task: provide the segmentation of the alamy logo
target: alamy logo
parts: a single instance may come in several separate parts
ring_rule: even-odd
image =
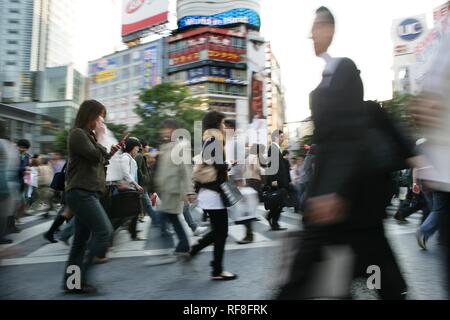
[[[75,265],[71,265],[67,267],[66,274],[70,274],[67,279],[66,282],[66,287],[70,290],[79,289],[77,290],[81,289],[81,271],[79,266]]]
[[[367,283],[367,288],[371,290],[377,289],[381,289],[381,270],[379,266],[375,265],[372,265],[367,267],[366,273],[370,275],[367,280],[366,285]]]

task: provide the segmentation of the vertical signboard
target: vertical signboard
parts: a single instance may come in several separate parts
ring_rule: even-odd
[[[256,73],[254,72],[252,73],[251,88],[250,100],[249,117],[249,121],[251,122],[255,119],[264,119],[263,106],[263,81],[257,79]]]
[[[144,80],[143,84],[143,88],[147,90],[152,88],[154,85],[158,84],[158,75],[157,70],[158,56],[158,48],[155,44],[145,48],[143,56],[144,62],[143,73],[144,75],[143,80]]]

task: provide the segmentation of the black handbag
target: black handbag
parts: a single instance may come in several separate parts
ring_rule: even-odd
[[[65,189],[66,171],[67,165],[67,161],[60,172],[54,174],[54,176],[50,185],[50,188],[56,191],[64,191]]]
[[[242,195],[240,191],[235,184],[230,181],[226,181],[220,185],[221,192],[225,207],[230,207],[234,205],[241,200],[243,196]]]
[[[136,216],[142,212],[142,198],[140,193],[136,191],[129,190],[125,191],[120,191],[116,193],[111,194],[109,210],[109,215],[111,219],[118,218],[127,218]]]
[[[266,210],[269,210],[274,209],[283,205],[284,205],[286,194],[287,196],[287,190],[282,188],[280,189],[275,189],[269,188],[263,192],[263,196],[264,206]]]

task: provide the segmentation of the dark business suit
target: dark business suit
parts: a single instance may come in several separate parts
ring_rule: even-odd
[[[349,204],[345,219],[341,222],[323,226],[313,225],[306,218],[304,231],[301,236],[298,252],[292,266],[289,282],[284,285],[278,299],[296,299],[309,297],[308,284],[316,262],[320,261],[325,245],[345,245],[351,249],[355,257],[354,268],[354,276],[366,275],[367,266],[378,265],[382,271],[380,296],[384,299],[401,299],[406,286],[392,252],[385,237],[382,221],[386,204],[385,191],[389,182],[388,175],[371,175],[367,167],[365,136],[367,128],[367,114],[363,101],[363,86],[358,70],[352,60],[345,58],[328,62],[320,84],[310,95],[310,104],[315,128],[313,140],[316,154],[314,175],[310,187],[310,198],[335,193]]]
[[[280,148],[275,144],[273,142],[269,148],[268,152],[269,160],[272,156],[272,154],[278,154],[278,159],[277,163],[270,162],[269,166],[278,164],[279,167],[276,173],[267,176],[266,182],[267,186],[271,187],[273,181],[277,181],[277,189],[281,189],[284,194],[284,197],[286,197],[291,179],[290,177],[289,164],[283,157]],[[279,228],[278,220],[279,220],[282,209],[284,205],[284,201],[283,201],[269,211],[268,219],[271,225],[272,229]]]

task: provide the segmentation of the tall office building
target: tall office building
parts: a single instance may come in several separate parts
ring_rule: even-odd
[[[71,0],[1,0],[0,5],[0,100],[6,102],[24,102],[33,100],[33,72],[42,70],[46,67],[52,67],[72,63],[73,37],[71,33],[74,16],[74,6]]]

